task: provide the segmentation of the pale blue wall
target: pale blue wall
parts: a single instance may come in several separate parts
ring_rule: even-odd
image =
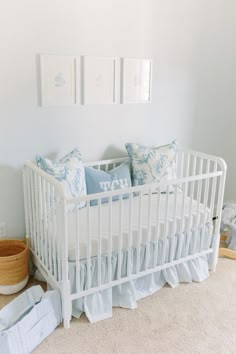
[[[124,143],[128,141],[137,141],[150,145],[164,144],[176,137],[184,145],[202,148],[221,154],[221,150],[215,149],[214,139],[204,133],[205,119],[214,120],[214,101],[208,104],[207,96],[218,82],[211,83],[211,76],[204,75],[206,68],[214,78],[220,64],[229,65],[234,69],[235,64],[225,60],[221,46],[219,53],[208,48],[213,42],[216,50],[218,41],[222,44],[224,31],[229,34],[226,15],[218,26],[209,7],[217,4],[218,15],[225,10],[225,1],[165,0],[98,0],[49,0],[26,0],[18,1],[8,0],[1,5],[0,38],[1,47],[0,86],[0,221],[7,221],[10,236],[19,236],[24,234],[24,225],[21,168],[25,160],[34,158],[36,153],[48,155],[78,146],[85,160],[124,155]],[[89,106],[73,108],[42,108],[37,105],[36,53],[80,54],[108,56],[147,57],[153,58],[154,63],[152,104],[105,106]],[[227,97],[215,95],[219,109],[227,106]],[[213,23],[217,26],[218,36],[211,35],[204,37]],[[215,62],[216,53],[219,57],[216,65],[212,66]],[[234,3],[228,0],[227,3],[234,7]],[[230,114],[236,110],[233,106]],[[205,88],[206,76],[208,84]]]

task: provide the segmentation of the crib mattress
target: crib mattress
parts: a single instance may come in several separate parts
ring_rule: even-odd
[[[101,237],[101,253],[105,255],[109,250],[116,251],[120,249],[127,249],[128,246],[137,247],[139,242],[145,244],[149,241],[155,241],[162,238],[166,235],[169,237],[174,234],[187,231],[206,223],[210,222],[210,210],[202,204],[199,205],[199,210],[198,221],[196,218],[198,206],[195,200],[192,201],[192,207],[190,208],[191,201],[189,197],[185,197],[184,216],[182,219],[183,196],[180,192],[177,196],[176,223],[174,224],[175,195],[170,194],[168,204],[168,216],[166,220],[166,194],[160,195],[159,211],[158,208],[157,195],[153,194],[151,203],[149,208],[149,196],[143,196],[142,207],[142,211],[140,216],[140,201],[138,197],[133,198],[133,204],[132,213],[130,213],[130,199],[126,199],[122,200],[122,213],[120,213],[120,202],[116,201],[112,202],[112,221],[110,224],[110,215],[111,211],[108,203],[102,204],[100,209],[101,221],[99,234],[99,206],[94,206],[89,208],[89,213],[90,227],[88,230],[88,212],[87,208],[80,209],[78,213],[79,221],[78,226],[76,226],[76,212],[69,213],[67,219],[69,260],[75,260],[78,253],[81,260],[87,258],[87,252],[89,245],[89,234],[90,236],[90,248],[92,257],[97,257],[99,249],[99,237]],[[159,212],[159,228],[157,230],[157,216]],[[122,219],[122,228],[120,225],[120,219]],[[79,236],[79,243],[78,241],[77,229]],[[131,218],[131,227],[130,226],[130,216]]]

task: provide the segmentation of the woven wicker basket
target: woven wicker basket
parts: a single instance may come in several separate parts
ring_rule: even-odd
[[[29,250],[28,243],[18,240],[11,239],[13,240],[0,240],[0,286],[8,286],[15,285],[21,282],[28,277],[29,272],[28,261]]]

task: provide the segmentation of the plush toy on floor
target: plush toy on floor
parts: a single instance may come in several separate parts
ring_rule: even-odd
[[[221,237],[221,241],[225,241],[228,247],[229,248],[220,247],[219,254],[219,256],[223,256],[228,257],[234,259],[236,259],[236,204],[225,204],[223,208],[221,224],[221,231],[222,235]]]

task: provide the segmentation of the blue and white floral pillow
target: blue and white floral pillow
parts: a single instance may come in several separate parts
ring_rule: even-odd
[[[41,156],[37,155],[36,160],[38,167],[45,171],[47,173],[53,176],[64,185],[65,191],[67,197],[78,197],[87,195],[85,175],[84,167],[83,163],[81,159],[81,155],[77,148],[76,148],[59,160],[52,161]],[[85,206],[86,202],[81,202],[79,206],[80,208]],[[73,210],[73,205],[69,210]]]
[[[149,148],[139,144],[132,143],[128,143],[125,145],[129,156],[131,160],[132,164],[132,181],[134,186],[152,183],[162,182],[160,181],[175,179],[176,177],[176,141],[173,141],[171,144],[163,146],[153,148]],[[171,187],[169,191],[173,191],[173,187]]]

